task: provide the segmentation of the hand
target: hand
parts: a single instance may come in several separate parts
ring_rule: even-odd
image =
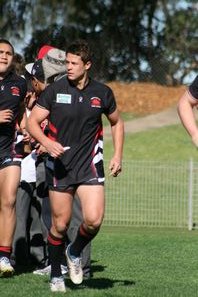
[[[39,155],[43,155],[41,154],[47,153],[47,151],[45,147],[39,144],[36,144],[38,145],[34,148],[36,148],[36,153]]]
[[[31,138],[29,133],[24,129],[22,129],[23,138],[23,142],[25,143],[29,143]]]
[[[13,111],[9,109],[5,109],[7,110],[0,110],[0,123],[8,123],[12,121],[13,119]]]
[[[49,140],[48,142],[45,146],[45,147],[47,151],[51,156],[55,158],[59,158],[60,156],[64,154],[65,150],[63,146],[59,143],[55,141],[50,140],[48,139]]]
[[[109,168],[110,172],[110,176],[117,177],[121,172],[122,171],[121,160],[117,158],[112,158],[112,160],[110,162]]]

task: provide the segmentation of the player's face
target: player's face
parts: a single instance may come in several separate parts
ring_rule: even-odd
[[[66,62],[67,76],[69,80],[74,81],[79,81],[83,79],[87,74],[87,72],[91,66],[91,64],[92,63],[88,62],[85,64],[82,60],[80,56],[69,53],[66,56]]]
[[[31,82],[34,92],[37,94],[35,95],[40,95],[41,92],[46,88],[46,84],[40,81],[34,77],[31,78]]]
[[[0,43],[0,75],[2,75],[3,76],[9,69],[12,64],[13,60],[13,53],[12,49],[10,45],[5,43]]]

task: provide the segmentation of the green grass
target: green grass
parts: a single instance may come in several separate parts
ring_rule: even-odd
[[[134,120],[132,119],[139,117],[137,116],[132,113],[122,112],[121,114],[120,112],[121,118],[122,116],[123,121],[129,121]],[[103,125],[105,126],[109,125],[109,123],[106,117],[106,116],[103,115]]]
[[[181,125],[175,125],[171,126],[165,127],[160,128],[132,134],[126,134],[125,139],[124,150],[124,154],[123,159],[130,160],[159,160],[182,161],[189,160],[190,158],[197,159],[198,157],[198,153],[193,145],[189,136]],[[104,143],[104,151],[105,159],[110,159],[113,152],[113,148],[111,139],[106,139]]]
[[[127,134],[125,139],[123,163],[123,171],[119,178],[115,180],[108,177],[108,161],[105,165],[106,173],[106,190],[107,204],[105,222],[107,225],[111,224],[116,225],[119,220],[119,225],[138,225],[142,226],[147,224],[165,226],[183,226],[187,225],[187,217],[189,185],[189,159],[198,160],[198,152],[193,145],[189,136],[181,125],[172,125],[174,126],[165,127],[132,134]],[[106,139],[104,149],[105,160],[110,160],[113,153],[113,148],[111,140]],[[197,214],[196,203],[197,199],[196,190],[194,191],[193,202],[195,207],[194,216],[195,223],[196,219]],[[146,161],[159,161],[151,164]],[[136,165],[135,161],[144,161]],[[197,175],[197,169],[194,173],[194,179]],[[134,210],[137,206],[137,211]]]
[[[93,242],[92,249],[92,262],[93,278],[78,286],[74,286],[68,278],[66,284],[68,288],[66,294],[57,293],[53,294],[49,292],[48,277],[37,276],[30,273],[26,273],[19,274],[9,279],[0,279],[1,296],[6,297],[10,296],[23,297],[47,296],[92,297],[178,297],[194,297],[198,296],[198,281],[197,256],[198,237],[196,231],[190,232],[182,230],[152,229],[124,228],[102,228],[100,232]]]

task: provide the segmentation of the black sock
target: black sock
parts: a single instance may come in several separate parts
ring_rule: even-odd
[[[91,231],[93,232],[91,233],[90,233],[84,224],[81,224],[78,230],[76,237],[74,241],[71,245],[70,247],[70,251],[71,255],[74,255],[75,257],[79,257],[81,253],[84,248],[97,234],[99,230],[99,228]]]
[[[62,275],[61,270],[61,265],[63,254],[64,249],[65,245],[65,239],[63,238],[58,238],[54,236],[51,232],[49,232],[48,237],[48,245],[49,255],[51,266],[51,277],[59,277]]]

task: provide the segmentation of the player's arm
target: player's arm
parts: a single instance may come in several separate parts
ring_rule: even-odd
[[[26,130],[27,114],[26,115],[25,103],[23,102],[20,103],[19,113],[17,121],[18,128],[19,128],[18,130],[22,133],[24,137],[23,141],[25,142],[29,142],[30,140],[30,136],[28,132]]]
[[[196,147],[198,147],[198,128],[196,122],[195,116],[193,110],[194,107],[198,106],[198,99],[194,98],[189,91],[188,89],[182,96],[179,100],[177,110],[178,108],[178,113],[182,123],[186,130],[189,134],[191,136],[192,140]]]
[[[49,111],[36,105],[32,110],[30,115],[27,121],[27,129],[34,139],[36,139],[39,143],[45,147],[47,151],[52,157],[56,158],[60,156],[60,155],[64,153],[64,150],[63,146],[59,143],[48,138],[43,132],[41,128],[41,124],[48,116],[49,115]]]
[[[114,153],[113,157],[110,162],[109,168],[111,172],[111,175],[116,176],[121,172],[122,168],[122,157],[123,153],[124,133],[124,125],[123,121],[120,116],[118,111],[117,108],[114,112],[108,115],[107,116],[111,126],[112,137],[114,146]]]

